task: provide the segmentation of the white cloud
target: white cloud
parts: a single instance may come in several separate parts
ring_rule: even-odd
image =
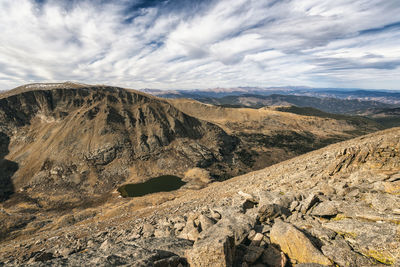
[[[396,20],[400,11],[400,3],[396,0],[315,1],[311,0],[274,1],[224,0],[204,3],[198,10],[184,6],[177,8],[178,1],[171,1],[166,4],[127,11],[132,1],[112,1],[97,5],[95,1],[63,1],[49,0],[40,5],[30,0],[0,0],[0,89],[9,89],[24,83],[74,80],[87,83],[104,83],[136,88],[207,88],[221,86],[259,86],[294,85],[392,88],[399,89],[400,43],[400,23]]]

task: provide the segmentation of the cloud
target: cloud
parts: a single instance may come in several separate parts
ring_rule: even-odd
[[[397,0],[314,1],[308,0],[259,1],[253,0],[186,1],[182,0],[146,1],[142,0],[96,1],[16,0],[12,1],[0,0],[0,89],[9,89],[25,83],[36,82],[53,82],[70,80],[88,83],[103,83],[135,88],[208,88],[220,86],[264,86],[295,85],[382,88],[399,89],[400,75],[400,23],[398,19],[400,4]]]

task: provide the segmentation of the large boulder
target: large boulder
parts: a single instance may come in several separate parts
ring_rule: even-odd
[[[352,249],[342,237],[339,235],[333,240],[332,240],[321,248],[322,252],[340,266],[348,267],[355,266],[368,266],[377,265],[377,262],[372,259],[355,252]]]
[[[400,227],[394,223],[380,221],[380,223],[369,221],[363,221],[345,218],[340,220],[331,221],[323,224],[323,226],[336,232],[344,237],[356,251],[368,257],[372,257],[378,261],[387,264],[394,264],[399,260],[400,254],[400,239],[399,237]]]
[[[232,214],[232,216],[225,217],[211,227],[202,232],[201,233],[197,241],[195,242],[192,250],[187,251],[186,256],[188,263],[192,266],[232,266],[234,260],[235,250],[236,246],[240,244],[244,239],[249,231],[254,227],[254,219],[244,214]]]
[[[319,251],[307,237],[306,235],[291,224],[284,222],[278,219],[273,226],[271,230],[270,236],[271,242],[279,246],[281,250],[287,254],[291,260],[293,259],[300,263],[315,263],[325,265],[330,265],[333,263]]]

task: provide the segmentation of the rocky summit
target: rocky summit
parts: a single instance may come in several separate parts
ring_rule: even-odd
[[[225,181],[218,181],[211,179],[216,173],[231,170],[236,148],[245,145],[235,134],[239,129],[226,122],[214,123],[187,115],[170,102],[135,91],[111,87],[66,84],[47,87],[18,88],[0,96],[0,168],[1,172],[0,235],[0,266],[218,266],[400,266],[400,128],[392,128],[331,145]],[[174,175],[183,176],[188,183],[179,190],[155,193],[139,197],[123,198],[116,191],[117,185],[144,180],[148,177],[165,174],[165,170]]]

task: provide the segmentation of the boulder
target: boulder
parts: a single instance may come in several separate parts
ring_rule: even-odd
[[[243,258],[244,261],[251,264],[255,263],[260,257],[263,254],[264,250],[263,248],[256,246],[249,246],[247,249],[246,253]]]
[[[250,230],[254,227],[254,220],[250,217],[244,214],[233,214],[230,216],[226,216],[218,222],[212,227],[204,231],[200,234],[198,240],[193,244],[193,249],[186,251],[186,257],[190,265],[197,266],[230,266],[233,264],[235,252],[235,247],[241,243],[247,235]]]
[[[323,226],[336,232],[344,237],[356,251],[368,257],[372,257],[378,261],[387,264],[394,264],[399,257],[400,253],[400,246],[399,237],[400,227],[394,223],[380,221],[382,222],[378,223],[369,221],[361,221],[354,219],[345,218],[340,220],[331,221],[323,224]]]
[[[319,202],[319,199],[317,195],[313,193],[312,193],[302,202],[302,206],[300,211],[304,214],[312,207],[317,203]]]
[[[260,222],[264,222],[268,220],[268,219],[272,220],[281,216],[288,216],[290,215],[290,211],[287,209],[283,207],[276,204],[268,204],[261,206],[258,211],[259,220]]]
[[[284,253],[280,251],[276,248],[274,246],[270,245],[267,249],[264,250],[262,257],[262,262],[267,265],[270,266],[285,267],[287,263],[287,259]]]
[[[195,266],[201,267],[212,266],[220,266],[222,267],[227,266],[232,266],[234,257],[235,249],[235,245],[233,236],[225,235],[218,237],[200,240],[196,242],[192,250],[187,251],[186,256],[189,264]]]
[[[341,266],[345,267],[358,266],[370,266],[378,263],[377,262],[358,253],[354,252],[351,248],[341,236],[337,236],[334,240],[330,241],[329,244],[324,245],[321,249],[324,255],[332,259],[336,263]]]
[[[201,226],[202,231],[206,230],[214,225],[216,222],[215,220],[208,217],[202,214],[202,215],[199,216],[200,228]]]
[[[261,243],[264,238],[264,235],[260,233],[256,233],[252,238],[251,241],[251,245],[254,246],[260,246]]]
[[[153,236],[155,229],[155,228],[152,224],[148,223],[146,223],[143,225],[142,232],[143,237],[149,237]]]
[[[198,238],[200,232],[199,231],[195,224],[194,220],[190,219],[188,219],[188,220],[185,227],[183,229],[178,235],[179,239],[180,238],[186,239],[194,241]]]
[[[293,259],[300,263],[315,263],[325,265],[330,265],[333,263],[319,251],[307,237],[306,235],[292,225],[279,220],[273,225],[270,235],[271,242],[281,247],[279,248],[288,255],[290,259]]]
[[[219,212],[214,210],[210,210],[211,219],[212,218],[216,220],[220,220],[222,216],[221,215]]]
[[[397,180],[393,182],[385,182],[384,184],[384,188],[385,192],[386,192],[390,194],[400,194],[400,180]]]
[[[335,202],[331,201],[325,201],[320,203],[312,209],[311,214],[312,215],[322,217],[329,217],[334,216],[338,214],[338,210],[336,206],[337,206]]]

